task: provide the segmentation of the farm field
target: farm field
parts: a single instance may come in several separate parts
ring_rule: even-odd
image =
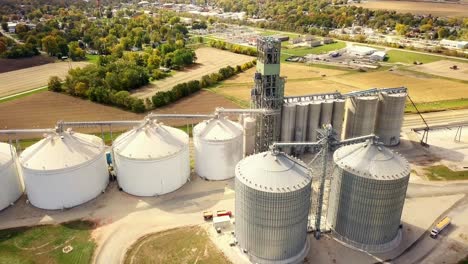
[[[444,58],[443,57],[435,56],[429,54],[425,54],[407,51],[396,50],[392,49],[392,50],[387,51],[388,61],[386,62],[393,63],[400,63],[413,64],[413,62],[418,61],[424,63],[430,63],[442,60],[444,60]]]
[[[50,225],[31,227],[22,227],[4,230],[0,230],[0,263],[44,263],[57,264],[61,263],[80,264],[87,264],[91,262],[92,256],[95,249],[95,244],[91,237],[91,232],[94,228],[94,223],[88,222],[75,221],[73,222],[65,223],[58,225]],[[74,249],[68,253],[63,253],[63,247],[70,246]]]
[[[393,10],[401,13],[424,14],[430,14],[438,16],[459,17],[464,17],[468,12],[468,5],[465,1],[463,4],[451,3],[439,3],[419,1],[392,1],[367,1],[363,3],[353,4],[353,5],[365,8],[378,10],[380,9]]]
[[[233,67],[251,61],[256,58],[248,56],[237,54],[213,48],[201,48],[196,50],[197,64],[182,71],[178,71],[170,77],[152,83],[144,87],[134,91],[133,95],[139,98],[150,98],[158,91],[164,91],[169,90],[178,83],[187,82],[191,80],[199,80],[204,75],[216,72],[221,68],[229,65]]]
[[[308,54],[320,54],[327,53],[333,51],[342,49],[346,47],[346,43],[341,41],[337,41],[339,42],[333,43],[311,48],[303,47],[292,48],[294,47],[287,48],[283,48],[281,52],[285,55],[292,56],[304,56]]]
[[[145,114],[137,114],[129,112],[113,107],[97,104],[90,101],[81,99],[66,95],[45,91],[11,101],[0,103],[0,111],[1,129],[49,128],[54,127],[57,121],[61,120],[68,121],[86,121],[109,120],[141,120]],[[234,108],[238,106],[222,96],[206,91],[201,91],[166,107],[158,109],[152,112],[159,113],[212,113],[216,107]],[[170,122],[165,120],[163,122],[167,124],[177,126],[184,125],[189,121],[185,120],[179,120]],[[100,128],[78,129],[81,131],[91,133],[100,133]],[[34,138],[41,137],[41,135],[28,135],[28,138]],[[124,128],[112,127],[116,131],[129,128]]]
[[[228,260],[223,254],[214,244],[210,239],[206,231],[200,227],[184,227],[186,228],[173,229],[154,234],[148,235],[140,239],[130,248],[125,257],[124,264],[150,263],[195,263],[218,264],[230,264]]]
[[[42,65],[54,62],[55,59],[50,57],[44,56],[35,56],[30,58],[12,59],[8,59],[0,58],[0,73],[1,73],[18,70],[21,69],[31,67]]]
[[[450,78],[468,81],[468,63],[455,62],[446,60],[439,61],[421,65],[416,65],[411,67],[410,69],[416,71],[440,76]],[[449,68],[456,65],[458,69],[454,70]],[[468,83],[466,88],[468,94]]]
[[[0,73],[0,98],[6,96],[38,88],[47,85],[49,77],[55,75],[62,78],[66,76],[70,67],[68,62],[57,62],[48,64],[2,73]],[[71,62],[71,67],[82,67],[88,64],[88,62]]]
[[[347,92],[372,88],[385,88],[406,86],[409,90],[411,96],[417,103],[466,98],[467,94],[468,85],[462,82],[427,76],[427,75],[404,71],[380,71],[361,73],[354,71],[345,71],[326,69],[313,66],[307,66],[299,64],[283,63],[281,66],[281,75],[287,77],[285,88],[285,96],[298,95],[336,91]],[[236,98],[245,102],[250,101],[250,90],[253,86],[253,74],[255,70],[252,69],[224,82],[211,90],[230,98]],[[322,74],[327,75],[322,78]]]

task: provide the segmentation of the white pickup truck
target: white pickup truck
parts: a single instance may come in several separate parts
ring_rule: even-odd
[[[446,216],[439,222],[438,223],[432,230],[430,234],[430,237],[436,239],[439,233],[447,227],[451,222],[451,218],[450,218],[447,216]]]

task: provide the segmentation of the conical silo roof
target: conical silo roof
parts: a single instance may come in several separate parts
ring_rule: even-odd
[[[230,140],[234,138],[241,137],[243,132],[242,126],[236,122],[231,121],[225,118],[215,118],[213,119],[207,120],[200,123],[195,126],[193,132],[194,136],[196,136],[205,141],[223,141]]]
[[[289,156],[284,153],[273,153],[270,151],[265,152],[249,156],[240,161],[236,168],[236,176],[240,182],[254,189],[265,192],[277,193],[284,192],[291,192],[302,188],[307,185],[309,185],[312,179],[306,164],[299,160]]]
[[[20,156],[20,161],[22,166],[27,169],[34,170],[47,170],[47,171],[64,169],[76,167],[92,161],[103,154],[105,146],[102,140],[98,137],[91,135],[76,133],[70,130],[65,132],[49,134],[43,139],[31,146],[25,149]]]
[[[407,177],[410,173],[410,169],[409,164],[405,158],[387,148],[377,144],[372,141],[368,141],[366,142],[345,146],[344,146],[335,151],[334,156],[334,160],[337,165],[344,170],[358,176],[374,179],[389,180],[397,179]]]
[[[155,121],[148,121],[143,125],[123,134],[116,139],[114,143],[114,151],[120,155],[130,159],[149,160],[159,159],[172,156],[184,150],[188,145],[189,138],[186,133],[179,129],[159,124]]]

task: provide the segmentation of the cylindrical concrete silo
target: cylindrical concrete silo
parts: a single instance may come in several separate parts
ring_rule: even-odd
[[[296,107],[295,126],[294,133],[295,133],[294,137],[294,141],[297,142],[305,142],[307,137],[308,116],[309,108],[309,104],[307,103],[299,103]],[[294,151],[295,155],[302,155],[304,152],[304,147],[300,146],[296,146],[295,148],[294,146]]]
[[[317,129],[319,129],[320,119],[321,113],[320,115],[321,109],[321,102],[317,101],[312,101],[309,105],[308,121],[307,132],[307,136],[306,140],[309,142],[315,142],[317,139]]]
[[[327,125],[332,123],[333,109],[333,101],[326,100],[328,101],[322,101],[321,114],[320,123],[320,127]]]
[[[333,106],[332,128],[336,131],[338,139],[342,139],[342,129],[344,120],[345,110],[345,100],[339,99],[338,99],[334,101]]]
[[[304,163],[283,153],[273,153],[269,151],[250,156],[240,161],[236,167],[235,194],[235,232],[240,248],[247,253],[252,263],[266,264],[285,263],[302,263],[309,250],[309,244],[307,238],[307,232],[308,214],[310,205],[311,185],[312,178],[309,171]]]
[[[231,121],[223,117],[219,117],[201,122],[194,127],[193,132],[195,155],[195,172],[201,177],[210,180],[223,180],[233,178],[235,174],[235,166],[243,158],[243,128],[239,123]]]
[[[19,199],[23,192],[24,188],[21,176],[17,162],[16,150],[12,145],[0,142],[0,211],[4,209]]]
[[[375,130],[375,134],[379,137],[379,141],[383,142],[387,146],[393,146],[399,144],[400,140],[400,133],[403,122],[405,107],[407,93],[391,94],[384,92],[379,95],[380,100],[379,101],[378,113]]]
[[[127,193],[138,196],[152,196],[165,194],[176,190],[186,183],[190,175],[189,140],[189,136],[182,130],[162,125],[153,120],[149,120],[140,126],[119,136],[114,142],[113,147],[115,166],[119,186]]]
[[[294,134],[295,128],[296,104],[290,103],[286,103],[282,105],[282,110],[281,119],[282,117],[281,126],[281,141],[284,142],[293,142],[294,140],[295,132]],[[292,147],[283,147],[282,149],[285,153],[290,154],[291,154]]]
[[[39,142],[25,149],[21,154],[19,159],[21,164],[27,193],[30,203],[39,208],[52,210],[70,208],[84,203],[97,197],[100,193],[104,191],[108,183],[109,177],[105,153],[105,146],[103,141],[99,137],[78,133],[71,131],[66,132],[50,134]]]
[[[350,138],[368,135],[374,133],[375,123],[377,114],[378,102],[378,96],[363,96],[361,97],[352,97],[347,100],[346,115],[346,125],[345,138]]]
[[[399,229],[409,178],[410,170],[409,163],[401,156],[382,146],[376,145],[372,141],[341,147],[334,154],[334,161],[336,168],[332,179],[329,203],[328,222],[336,237],[356,248],[374,252],[382,252],[397,246],[401,238],[401,233]]]
[[[241,119],[243,120],[244,135],[244,139],[243,152],[244,157],[248,156],[253,154],[255,149],[255,143],[256,123],[256,119],[253,117],[249,116],[245,116]]]

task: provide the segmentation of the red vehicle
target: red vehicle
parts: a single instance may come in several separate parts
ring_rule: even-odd
[[[232,213],[233,212],[224,210],[220,210],[216,212],[216,216],[227,216],[232,217]]]

